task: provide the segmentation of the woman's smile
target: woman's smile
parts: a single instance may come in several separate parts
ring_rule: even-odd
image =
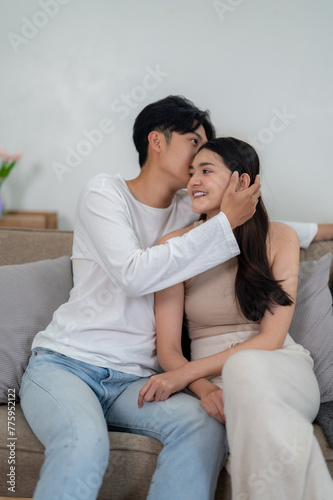
[[[197,199],[198,198],[206,196],[209,193],[201,191],[194,191],[196,190],[192,191],[193,198]]]

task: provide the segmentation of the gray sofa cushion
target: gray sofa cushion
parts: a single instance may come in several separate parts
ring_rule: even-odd
[[[45,260],[37,262],[17,265],[0,266],[0,349],[0,404],[7,403],[8,391],[15,392],[17,399],[22,376],[26,368],[30,354],[32,340],[38,331],[43,330],[51,320],[53,313],[60,305],[68,300],[72,284],[71,262],[69,257],[65,256],[52,260]]]
[[[330,266],[332,261],[332,254],[328,253],[318,260],[301,262],[299,270],[298,288],[296,304],[294,316],[289,331],[293,339],[309,350],[314,360],[314,368],[319,384],[321,396],[321,402],[333,401],[333,319],[332,296],[328,285],[329,279]]]
[[[316,420],[322,428],[329,445],[333,448],[333,401],[329,401],[327,402],[321,403],[319,411]]]

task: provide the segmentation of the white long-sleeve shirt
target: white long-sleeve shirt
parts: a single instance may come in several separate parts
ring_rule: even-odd
[[[179,191],[168,208],[160,209],[144,205],[133,197],[121,176],[100,174],[88,182],[80,195],[75,222],[72,260],[73,264],[74,284],[69,300],[54,313],[53,319],[46,329],[36,335],[32,347],[44,347],[88,363],[142,376],[148,376],[159,369],[157,360],[155,344],[154,292],[185,280],[235,256],[240,252],[226,216],[222,213],[181,237],[173,238],[163,245],[155,245],[164,234],[192,223],[197,217],[191,210],[191,203],[186,191]]]

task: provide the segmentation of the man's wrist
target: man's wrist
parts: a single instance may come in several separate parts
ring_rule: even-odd
[[[221,215],[222,213],[224,217],[228,222],[231,229],[232,230],[234,230],[236,226],[235,225],[234,221],[233,221],[231,216],[226,213],[226,212],[221,209],[220,212]]]

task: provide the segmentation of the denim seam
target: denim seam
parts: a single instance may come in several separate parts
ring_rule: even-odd
[[[115,427],[119,428],[135,430],[140,431],[145,431],[162,437],[167,440],[167,436],[161,433],[148,428],[139,427],[135,427],[126,425],[120,425],[112,423],[113,424],[109,424],[110,428]]]

